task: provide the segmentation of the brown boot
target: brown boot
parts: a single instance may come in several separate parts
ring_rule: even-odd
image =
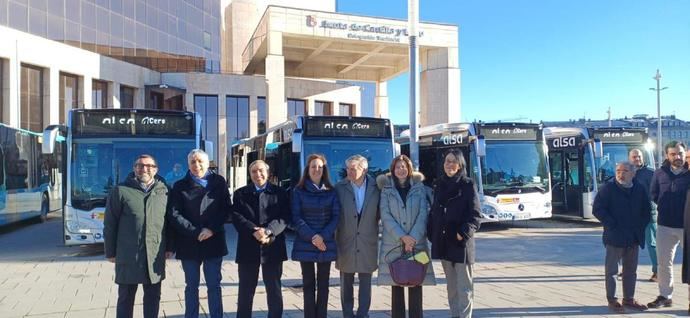
[[[608,307],[612,312],[619,313],[624,313],[625,311],[625,310],[622,304],[616,300],[612,301],[609,301],[608,303]]]
[[[644,311],[648,309],[648,307],[640,303],[634,299],[624,299],[622,303],[623,306],[639,311]]]

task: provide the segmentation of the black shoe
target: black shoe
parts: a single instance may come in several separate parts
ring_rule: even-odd
[[[662,296],[658,296],[654,301],[647,304],[647,307],[650,308],[669,307],[673,306],[672,305],[672,300]]]

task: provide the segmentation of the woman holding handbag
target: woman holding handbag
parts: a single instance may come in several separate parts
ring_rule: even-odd
[[[402,286],[396,283],[392,277],[389,265],[394,259],[402,254],[412,254],[422,252],[428,253],[428,249],[426,233],[429,204],[428,196],[429,190],[422,182],[425,177],[420,173],[414,172],[411,161],[406,155],[401,155],[393,159],[390,168],[391,173],[377,177],[377,184],[381,190],[380,204],[381,220],[383,227],[382,240],[379,257],[378,285],[384,285],[391,286],[392,302],[391,318],[404,318],[406,310],[404,295],[404,288],[408,287],[409,318],[423,317],[422,300],[422,285],[436,285],[432,265],[426,265],[426,274],[421,285],[413,286]]]
[[[450,305],[451,317],[471,317],[473,304],[473,285],[472,268],[475,258],[474,233],[479,229],[480,209],[479,199],[473,182],[466,174],[466,162],[462,153],[458,150],[451,150],[444,155],[444,174],[434,182],[434,198],[431,211],[429,225],[429,235],[432,246],[432,258],[441,260],[447,281],[448,300]]]

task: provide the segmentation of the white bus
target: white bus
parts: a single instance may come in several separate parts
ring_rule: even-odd
[[[251,138],[239,140],[231,147],[227,164],[229,188],[233,191],[251,182],[247,166],[253,161],[259,159],[266,161],[271,168],[271,182],[288,190],[298,182],[309,155],[316,153],[325,155],[333,184],[346,176],[345,160],[352,155],[359,154],[367,158],[369,165],[369,174],[373,176],[387,172],[390,164],[395,155],[392,127],[388,119],[360,117],[322,116],[296,116],[289,120],[270,129],[265,133]]]
[[[649,141],[646,128],[611,127],[597,128],[557,127],[546,127],[545,131],[548,147],[552,181],[553,207],[555,214],[572,216],[584,218],[592,218],[592,203],[600,185],[615,177],[615,164],[622,161],[627,161],[629,150],[638,149],[642,151],[645,164],[654,170],[653,144]]]
[[[122,181],[133,170],[132,165],[136,157],[142,154],[149,154],[155,157],[159,166],[159,175],[164,177],[177,168],[187,169],[186,156],[191,149],[202,147],[201,120],[194,112],[168,111],[141,109],[78,109],[70,111],[66,130],[67,164],[65,179],[66,187],[65,202],[63,210],[64,228],[63,240],[66,245],[98,244],[103,242],[103,224],[105,203],[109,190]],[[56,127],[49,127],[44,133],[44,153],[51,153],[55,150],[54,143],[61,130]],[[176,180],[166,180],[171,186]]]
[[[422,127],[419,131],[420,170],[425,176],[427,185],[431,186],[436,177],[443,173],[443,156],[449,149],[458,149],[465,155],[467,174],[474,180],[479,193],[482,210],[483,222],[524,220],[551,217],[551,198],[547,152],[541,125],[521,123],[483,123],[449,123]],[[409,131],[404,131],[398,139],[403,153],[409,154]]]
[[[51,210],[59,209],[61,200],[62,174],[64,170],[62,158],[63,154],[62,143],[58,143],[57,151],[51,155],[41,153],[42,138],[41,134],[0,124],[0,226],[36,217],[44,221]]]

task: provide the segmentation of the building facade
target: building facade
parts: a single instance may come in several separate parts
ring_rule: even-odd
[[[296,114],[389,117],[387,81],[408,70],[408,57],[406,21],[335,13],[335,1],[204,0],[156,1],[132,0],[50,0],[38,1],[0,0],[0,121],[11,126],[40,132],[50,124],[65,124],[67,112],[74,108],[147,108],[197,111],[203,116],[206,136],[216,144],[214,161],[223,174],[229,145],[235,140],[256,135]],[[421,71],[421,125],[457,121],[460,117],[460,79],[457,26],[434,23],[421,23],[419,40]]]

